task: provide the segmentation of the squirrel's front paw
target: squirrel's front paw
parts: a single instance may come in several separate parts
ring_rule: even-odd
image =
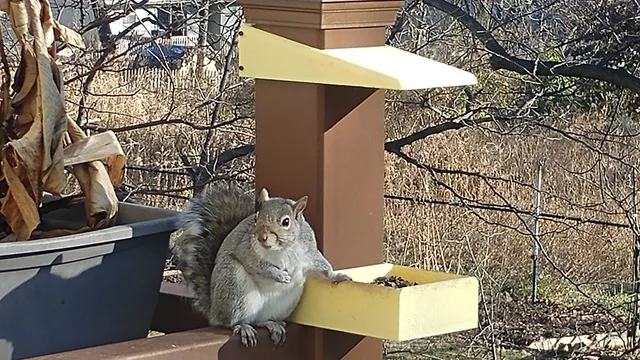
[[[342,273],[334,272],[328,280],[334,283],[335,284],[345,281],[352,281],[352,279],[347,275]]]
[[[240,333],[241,337],[241,341],[244,346],[249,347],[255,347],[257,344],[257,332],[254,327],[248,324],[241,324],[233,326],[233,335]]]
[[[285,270],[281,270],[277,272],[276,276],[276,280],[281,283],[287,284],[290,283],[291,279],[291,277],[287,271]]]

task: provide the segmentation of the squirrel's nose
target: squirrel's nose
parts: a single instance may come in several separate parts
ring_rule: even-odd
[[[258,240],[263,243],[267,241],[268,237],[268,234],[266,233],[262,233],[257,235]]]

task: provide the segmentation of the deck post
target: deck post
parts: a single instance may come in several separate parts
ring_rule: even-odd
[[[304,213],[317,233],[319,247],[336,269],[379,263],[383,261],[383,223],[384,149],[385,131],[384,90],[365,88],[255,79],[256,159],[256,190],[266,186],[272,195],[296,198],[307,194],[310,200]],[[320,49],[385,45],[385,27],[394,22],[402,1],[392,0],[365,1],[361,0],[240,0],[247,22],[262,30]],[[300,356],[306,359],[382,359],[382,345],[380,340],[307,327],[307,353]]]

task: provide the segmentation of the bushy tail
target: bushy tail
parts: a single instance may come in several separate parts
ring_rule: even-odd
[[[210,284],[216,256],[222,243],[229,233],[244,219],[252,214],[255,209],[254,198],[242,192],[235,183],[231,182],[228,187],[216,187],[212,185],[207,185],[200,194],[192,199],[180,216],[179,225],[180,234],[173,241],[171,246],[176,265],[182,272],[185,279],[191,286],[195,293],[194,307],[207,317],[210,311],[211,295]]]

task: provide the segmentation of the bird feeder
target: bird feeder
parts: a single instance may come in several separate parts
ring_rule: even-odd
[[[320,249],[334,267],[350,275],[355,281],[335,285],[315,277],[307,281],[302,298],[290,320],[295,323],[309,325],[305,358],[382,359],[381,339],[405,340],[475,328],[478,320],[478,281],[474,278],[383,263],[384,163],[385,126],[384,93],[385,89],[406,90],[472,85],[477,82],[474,75],[451,66],[385,45],[385,27],[395,21],[397,11],[404,2],[393,0],[276,0],[240,0],[246,20],[239,32],[239,72],[241,76],[255,78],[256,160],[256,190],[266,186],[271,193],[292,198],[309,195],[305,214],[316,232]],[[400,276],[418,285],[397,289],[370,284],[377,277],[386,275]]]

